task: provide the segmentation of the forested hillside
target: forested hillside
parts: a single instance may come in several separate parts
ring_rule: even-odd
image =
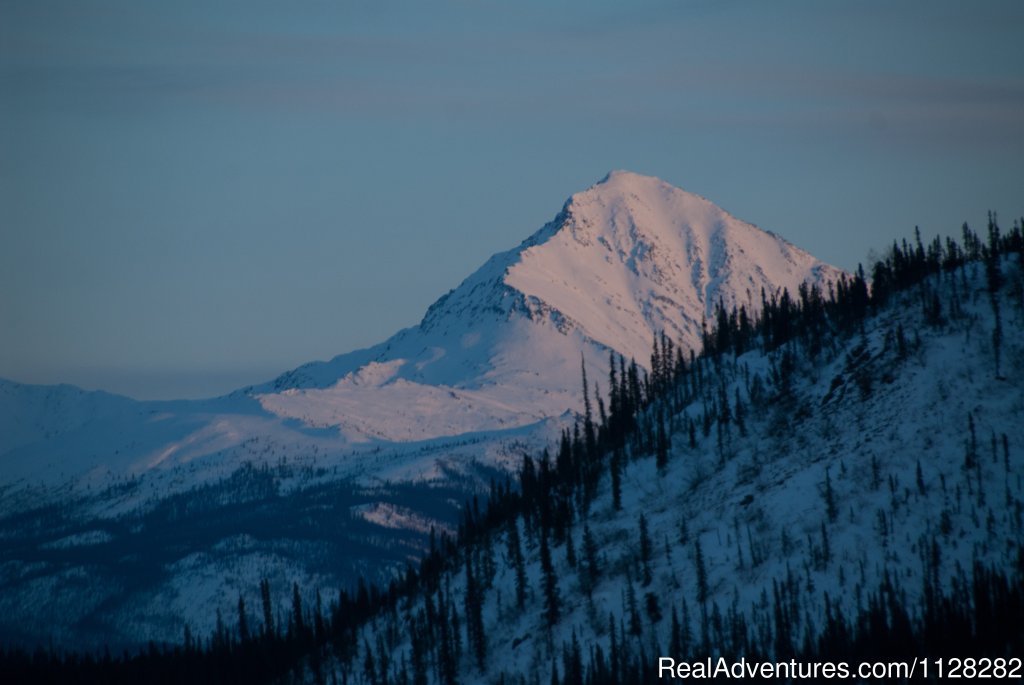
[[[658,657],[849,661],[945,656],[1003,657],[1022,654],[1024,602],[1024,241],[1019,223],[1003,234],[992,216],[983,238],[965,226],[959,240],[895,242],[882,262],[823,288],[762,294],[759,312],[721,306],[706,324],[699,354],[661,335],[643,364],[612,355],[608,377],[580,376],[585,409],[559,442],[541,454],[524,454],[517,472],[466,504],[456,536],[432,535],[430,552],[384,589],[367,585],[302,594],[297,584],[289,607],[275,607],[264,584],[239,601],[236,616],[220,616],[214,635],[183,634],[183,642],[121,657],[7,650],[0,665],[4,681],[208,682],[487,683],[654,683]]]

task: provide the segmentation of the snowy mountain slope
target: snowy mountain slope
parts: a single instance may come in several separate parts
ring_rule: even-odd
[[[389,416],[378,422],[374,411],[356,417],[353,407],[366,401],[394,406],[388,395],[400,396],[405,404],[445,417],[446,431],[459,429],[453,415],[479,421],[473,428],[518,425],[578,407],[579,357],[599,376],[605,375],[609,349],[646,365],[654,337],[664,332],[687,348],[700,349],[702,318],[711,318],[716,304],[758,311],[763,291],[770,297],[785,288],[795,295],[802,282],[825,288],[843,273],[772,234],[738,220],[707,200],[650,177],[617,170],[586,191],[573,195],[556,218],[513,250],[496,255],[461,284],[430,307],[419,326],[405,330],[363,355],[339,357],[329,363],[308,365],[252,391],[268,411],[315,425],[339,426],[342,434],[404,440],[433,429]],[[474,403],[483,414],[468,413],[461,404]],[[359,425],[345,425],[348,416]]]
[[[655,335],[663,331],[693,349],[699,348],[701,318],[709,316],[718,302],[757,310],[762,291],[795,290],[804,281],[823,286],[841,273],[771,234],[736,219],[706,200],[652,178],[615,171],[593,187],[571,197],[557,217],[516,248],[496,255],[429,309],[418,326],[404,330],[377,346],[297,368],[266,384],[202,402],[135,403],[106,395],[4,384],[2,425],[14,427],[0,439],[0,481],[56,485],[86,474],[141,475],[147,471],[203,465],[221,475],[254,456],[244,445],[256,436],[272,440],[276,457],[319,453],[328,467],[350,465],[353,449],[522,427],[579,408],[579,375],[581,358],[598,378],[605,374],[609,349],[646,364]],[[60,409],[74,395],[74,413]],[[17,396],[42,398],[22,403]]]
[[[659,471],[654,455],[628,461],[622,479],[622,510],[616,510],[607,476],[594,502],[569,529],[572,543],[550,544],[561,614],[550,633],[547,628],[541,532],[517,518],[516,533],[522,541],[529,598],[522,610],[516,606],[517,582],[511,533],[504,529],[473,548],[471,561],[449,570],[430,599],[417,594],[392,613],[404,638],[388,641],[393,619],[385,615],[363,628],[351,666],[334,661],[335,675],[362,673],[367,662],[391,673],[420,662],[429,682],[445,682],[440,652],[416,653],[407,635],[438,636],[422,620],[443,603],[460,615],[462,653],[457,662],[457,682],[529,682],[567,676],[572,654],[582,645],[583,664],[595,667],[595,648],[602,651],[604,668],[624,654],[684,658],[738,658],[748,629],[778,661],[781,645],[817,639],[829,616],[852,619],[867,608],[880,587],[895,587],[895,600],[910,613],[923,604],[924,588],[952,595],[977,564],[1010,573],[1018,569],[1024,547],[1024,421],[1024,299],[1024,273],[1018,256],[1004,263],[1017,294],[1001,294],[1003,338],[1001,373],[997,375],[992,333],[996,326],[980,264],[931,284],[949,314],[937,322],[927,310],[931,289],[913,289],[866,322],[862,332],[831,340],[822,356],[798,364],[790,401],[754,400],[751,388],[771,389],[783,352],[753,352],[706,367],[709,392],[669,419],[671,444],[667,466]],[[695,445],[686,433],[690,419],[699,425],[721,386],[722,396],[749,402],[743,432],[732,421],[721,437],[698,428]],[[467,565],[478,569],[487,652],[482,668],[475,657]],[[585,527],[594,539],[600,576],[593,582],[587,577]],[[994,627],[1002,635],[1020,634],[1019,623]],[[651,548],[645,561],[640,530],[646,525]],[[908,659],[915,655],[897,650],[893,657]]]
[[[63,433],[76,430],[89,423],[129,414],[137,409],[137,404],[131,399],[103,392],[88,392],[69,385],[47,386],[32,386],[0,379],[0,435],[4,436],[0,444],[5,451],[43,440],[47,440]]]
[[[717,304],[759,306],[761,291],[795,290],[804,281],[822,285],[840,273],[773,235],[739,221],[707,201],[648,177],[617,171],[593,187],[570,198],[556,218],[513,249],[496,255],[428,309],[421,322],[376,346],[297,368],[267,383],[204,401],[142,402],[70,389],[2,384],[0,434],[0,538],[8,564],[0,568],[8,627],[61,625],[61,636],[108,634],[116,642],[132,637],[176,640],[185,617],[204,633],[211,614],[177,590],[191,583],[203,584],[211,596],[255,583],[263,575],[327,578],[303,559],[329,557],[340,535],[356,551],[330,579],[340,585],[358,571],[379,578],[423,551],[425,522],[449,526],[454,504],[487,485],[493,467],[505,467],[551,443],[571,412],[581,409],[580,363],[602,385],[610,350],[647,364],[654,336],[661,331],[699,348],[701,321]],[[291,498],[318,488],[350,488],[353,481],[367,489],[349,508],[336,503],[312,513]],[[32,598],[74,593],[78,613],[69,619],[34,610]],[[278,526],[282,511],[285,520],[330,520],[331,535],[309,541],[300,526]],[[159,560],[124,577],[118,565],[94,564],[104,554]],[[167,615],[145,626],[143,607],[156,595],[171,598]],[[399,485],[416,490],[410,504],[395,501],[391,487]],[[151,534],[174,539],[153,551],[145,539]],[[445,489],[443,507],[432,501],[429,490]],[[93,583],[82,593],[69,578],[85,578]],[[175,536],[163,534],[167,520],[179,521]],[[241,535],[258,542],[241,546],[230,543]],[[381,514],[400,503],[406,506],[400,515]]]
[[[528,247],[508,272],[507,283],[524,295],[527,301],[571,317],[588,337],[639,361],[648,359],[653,338],[662,331],[689,349],[701,348],[701,317],[712,318],[714,307],[721,301],[727,309],[744,305],[750,313],[759,309],[762,290],[770,297],[785,288],[793,295],[804,281],[823,286],[842,273],[774,235],[736,219],[707,200],[654,179],[626,172],[612,172],[603,182],[571,198],[564,211],[561,226],[545,243]]]

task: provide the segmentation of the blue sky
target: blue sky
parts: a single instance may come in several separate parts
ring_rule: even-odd
[[[516,244],[556,214],[565,198],[619,167],[653,175],[707,197],[739,217],[775,231],[827,261],[850,269],[897,235],[956,233],[964,220],[980,227],[991,208],[1009,225],[1024,213],[1024,62],[1020,47],[1024,2],[900,2],[523,1],[379,2],[0,2],[0,376],[33,383],[67,382],[148,398],[205,396],[269,378],[286,368],[374,343],[417,321],[425,308],[495,252]]]

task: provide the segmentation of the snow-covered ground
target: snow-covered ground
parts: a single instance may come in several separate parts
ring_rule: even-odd
[[[440,526],[468,493],[486,486],[490,468],[503,468],[551,443],[568,416],[581,407],[581,361],[599,389],[606,377],[610,350],[646,365],[654,338],[663,331],[685,347],[700,348],[701,322],[718,304],[759,306],[762,289],[770,294],[806,281],[822,285],[841,273],[776,236],[736,219],[706,200],[655,179],[626,172],[614,172],[594,186],[571,197],[555,218],[518,246],[491,259],[428,309],[419,325],[401,331],[379,345],[299,367],[267,383],[203,401],[142,402],[65,386],[27,386],[0,380],[0,540],[6,543],[0,607],[12,626],[29,613],[35,597],[78,591],[82,609],[66,620],[98,635],[130,624],[132,634],[176,639],[175,614],[194,622],[197,634],[210,627],[212,597],[228,612],[242,584],[256,585],[262,572],[281,579],[280,593],[289,589],[284,577],[317,578],[295,550],[269,549],[266,539],[252,551],[227,554],[212,549],[222,538],[195,533],[196,543],[161,546],[154,567],[134,568],[147,525],[168,520],[167,509],[178,507],[183,526],[200,526],[192,511],[211,505],[217,517],[237,506],[256,507],[260,497],[240,494],[231,488],[253,487],[249,469],[272,470],[274,503],[302,491],[355,481],[371,489],[412,482],[424,489],[454,486],[443,507],[432,507],[418,490],[415,506],[372,497],[352,504],[360,540],[379,534],[378,545],[417,544],[399,531],[422,533],[432,519]],[[380,571],[419,552],[415,547],[379,560],[371,549],[349,565],[347,573]],[[142,627],[146,610],[102,608],[123,600],[144,606],[155,591],[168,607],[154,627]],[[253,533],[254,522],[212,528],[227,538]],[[117,575],[127,567],[158,577],[153,587]],[[80,593],[62,574],[82,572],[91,579]],[[55,607],[28,630],[37,634],[58,618]],[[114,549],[125,555],[125,563],[105,566]],[[203,602],[173,588],[194,585]]]
[[[571,533],[577,558],[582,558],[584,523],[597,541],[602,576],[589,600],[581,589],[581,569],[569,566],[566,544],[552,549],[563,616],[549,636],[543,617],[542,575],[537,534],[518,523],[526,557],[530,597],[523,611],[515,607],[515,573],[507,552],[507,532],[492,540],[498,569],[483,597],[488,651],[484,670],[478,669],[465,634],[459,682],[497,682],[501,674],[529,682],[550,680],[553,665],[562,674],[564,650],[578,640],[586,660],[596,646],[611,654],[609,625],[630,626],[629,594],[634,592],[641,621],[640,635],[618,634],[637,653],[668,655],[672,611],[681,619],[686,602],[692,639],[700,638],[696,543],[701,545],[709,590],[708,611],[740,612],[752,627],[772,616],[774,582],[795,592],[792,632],[798,641],[822,628],[826,596],[833,612],[853,617],[887,576],[901,586],[904,606],[916,606],[927,573],[935,573],[939,589],[949,593],[953,577],[979,562],[1011,573],[1024,540],[1024,390],[1024,303],[1003,291],[1003,340],[1001,370],[997,377],[992,339],[995,324],[981,264],[968,267],[968,288],[947,275],[938,287],[944,305],[957,296],[964,313],[936,327],[927,325],[918,291],[907,292],[857,332],[798,369],[791,403],[778,403],[746,417],[746,437],[733,425],[719,448],[714,428],[692,448],[685,428],[687,417],[700,422],[700,400],[675,417],[669,465],[659,473],[653,455],[629,463],[623,475],[621,512],[614,509],[608,476],[586,519],[576,522]],[[772,359],[758,351],[725,361],[721,375],[730,401],[736,390],[745,403],[755,375],[766,383]],[[641,587],[638,532],[641,513],[646,519],[653,547],[651,585]],[[461,565],[440,584],[462,612],[466,576]],[[390,625],[386,616],[364,629],[358,644],[376,646]],[[404,637],[389,654],[392,665],[411,663],[411,647]],[[423,597],[402,603],[395,615],[402,622],[424,609]],[[643,604],[649,592],[656,600],[663,618],[654,622]],[[1024,284],[1019,261],[1005,264],[1011,281]],[[826,489],[832,490],[837,515],[830,521]],[[903,357],[896,342],[901,328],[908,343]],[[968,452],[974,450],[974,465],[965,468]],[[362,650],[353,663],[361,675]]]

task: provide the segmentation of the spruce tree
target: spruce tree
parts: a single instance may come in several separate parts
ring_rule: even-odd
[[[679,656],[687,656],[689,653],[690,644],[692,640],[689,611],[688,604],[685,598],[682,601],[681,623],[680,646]]]
[[[699,537],[695,538],[694,560],[697,584],[697,598],[703,609],[709,597],[709,589],[707,573],[705,562]]]
[[[364,639],[364,651],[363,672],[365,681],[371,685],[377,685],[378,681],[377,670],[372,648],[369,643],[368,639]]]
[[[585,452],[588,460],[593,459],[597,453],[596,444],[596,440],[586,372],[585,361],[581,355],[581,364],[582,386],[585,412],[584,417],[584,440]]]
[[[458,629],[452,622],[443,591],[439,590],[437,603],[438,621],[438,665],[442,682],[446,685],[455,685],[457,681],[457,664],[458,660],[457,651],[454,645]]]
[[[316,591],[316,602],[314,620],[314,634],[318,644],[322,644],[326,636],[326,627],[323,614],[322,598],[319,587]]]
[[[682,647],[682,637],[681,628],[676,609],[673,605],[671,613],[671,623],[669,643],[669,654],[672,658],[677,659],[683,658]]]
[[[467,637],[475,655],[478,668],[482,671],[485,667],[486,653],[486,638],[482,614],[483,599],[472,563],[472,555],[467,552],[465,562],[466,584],[465,605],[466,625]]]
[[[226,647],[227,640],[226,631],[221,610],[218,606],[216,610],[216,621],[213,639],[212,649],[217,650]]]
[[[639,637],[642,633],[642,625],[637,604],[636,596],[631,574],[627,572],[626,608],[629,619],[629,634]]]
[[[562,682],[566,685],[584,685],[584,672],[580,645],[575,630],[572,633],[571,643],[565,652],[563,657],[564,669],[564,678]]]
[[[966,446],[964,462],[964,470],[969,471],[975,467],[978,456],[976,432],[972,413],[968,413],[968,420],[969,438]]]
[[[459,615],[456,606],[450,602],[449,603],[451,629],[450,633],[452,642],[452,647],[453,657],[456,668],[461,658],[462,650],[462,645]]]
[[[427,685],[428,681],[427,668],[424,642],[424,638],[413,622],[410,622],[410,636],[412,675],[412,685]]]
[[[616,637],[616,627],[613,613],[609,612],[608,620],[609,628],[609,640],[610,682],[616,682],[620,681],[620,651],[618,641]]]
[[[509,557],[513,565],[515,577],[516,604],[519,609],[524,608],[527,592],[527,581],[525,569],[525,560],[522,552],[517,520],[513,519],[509,527],[508,537]]]
[[[829,469],[826,467],[826,477],[823,490],[823,497],[825,504],[827,517],[830,522],[836,522],[838,515],[838,508],[830,477]]]
[[[1009,443],[1007,434],[1003,432],[1002,437],[1003,454],[1004,462],[1004,471],[1008,476],[1010,471],[1009,456]]]
[[[621,511],[622,507],[621,496],[623,457],[621,448],[617,447],[613,451],[610,466],[611,474],[611,484],[613,507],[616,511]]]
[[[669,451],[669,439],[666,432],[665,423],[663,412],[659,412],[656,423],[657,429],[655,441],[656,443],[656,465],[658,470],[663,472],[668,463]]]
[[[272,603],[271,599],[269,581],[265,578],[261,580],[260,586],[264,623],[263,628],[265,637],[270,638],[275,634],[274,628],[273,617]]]
[[[652,543],[649,534],[647,521],[645,515],[641,513],[639,521],[639,529],[640,559],[642,567],[642,584],[645,588],[652,583],[652,574],[650,564],[652,553]]]
[[[292,624],[295,630],[295,634],[301,639],[303,638],[305,629],[302,608],[302,603],[298,585],[294,581],[293,586],[292,615]]]
[[[598,556],[598,546],[589,527],[585,524],[583,536],[583,560],[581,578],[581,587],[590,599],[591,595],[600,577],[600,568]]]
[[[734,409],[733,413],[735,422],[737,426],[740,436],[745,437],[747,436],[747,431],[745,423],[745,415],[746,413],[744,405],[741,400],[738,387],[735,391]]]
[[[560,600],[555,572],[549,548],[547,530],[541,530],[540,559],[543,578],[544,600],[544,614],[547,626],[552,628],[560,619]]]
[[[824,521],[821,524],[821,555],[823,568],[828,566],[831,559],[831,549],[827,530]]]
[[[645,609],[652,626],[660,622],[662,618],[662,615],[657,595],[652,592],[647,592],[645,595]]]
[[[997,295],[993,294],[991,301],[994,319],[994,327],[992,337],[994,359],[995,373],[996,378],[1001,378],[1001,356],[1003,336],[1003,332],[1001,314]]]
[[[245,602],[243,596],[239,592],[238,607],[239,639],[244,642],[248,640],[250,637],[246,612]]]

